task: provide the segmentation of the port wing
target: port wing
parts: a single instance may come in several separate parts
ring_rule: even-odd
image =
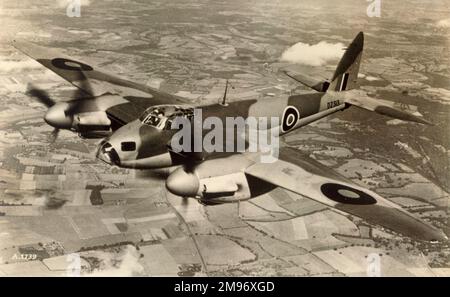
[[[13,42],[12,45],[17,49],[66,80],[89,95],[95,97],[107,94],[119,95],[123,97],[131,96],[136,97],[146,97],[153,101],[157,104],[162,103],[167,104],[184,102],[186,100],[177,96],[165,93],[151,87],[141,84],[129,81],[118,77],[82,61],[81,60],[72,58],[58,52],[57,50],[25,42]]]

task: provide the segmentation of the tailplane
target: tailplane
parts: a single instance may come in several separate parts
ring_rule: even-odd
[[[366,95],[364,91],[358,90],[350,90],[352,91],[337,93],[334,94],[335,98],[338,98],[344,102],[348,105],[354,106],[371,111],[400,120],[414,122],[422,124],[433,125],[433,123],[424,119],[422,115],[416,111],[411,110],[411,106],[399,104],[393,101],[389,101],[385,100],[372,98]]]

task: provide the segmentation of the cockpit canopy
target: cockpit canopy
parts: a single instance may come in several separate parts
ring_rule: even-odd
[[[159,105],[148,108],[139,118],[139,119],[143,124],[153,126],[161,130],[171,130],[172,121],[177,117],[184,117],[190,120],[194,117],[194,108],[189,106],[171,105]]]

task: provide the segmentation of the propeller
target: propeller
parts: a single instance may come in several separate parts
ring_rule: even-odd
[[[135,178],[148,179],[154,180],[157,181],[165,181],[169,175],[170,174],[168,170],[164,169],[146,169],[144,170],[135,170]]]
[[[77,88],[73,95],[73,99],[68,102],[60,103],[51,98],[47,91],[40,89],[32,84],[28,84],[26,94],[31,97],[35,98],[39,102],[45,105],[48,109],[48,110],[44,118],[48,124],[54,127],[54,130],[51,132],[50,139],[53,144],[59,136],[60,129],[71,129],[73,118],[77,113],[89,110],[97,110],[96,103],[92,96],[93,92],[88,80],[84,73],[81,70],[77,72],[78,75],[77,80],[74,84]]]
[[[57,139],[59,135],[60,129],[56,128],[54,128],[54,129],[51,133],[50,137],[51,143],[55,143],[55,142]]]
[[[54,105],[55,105],[56,102],[52,99],[50,98],[49,94],[45,91],[34,86],[33,84],[29,83],[27,87],[26,95],[36,98],[39,102],[43,104],[48,108],[49,108]]]
[[[56,101],[52,99],[49,95],[47,91],[40,89],[32,84],[30,82],[27,86],[27,89],[26,94],[34,98],[39,102],[43,104],[48,108],[50,108],[56,104]],[[55,142],[59,134],[60,129],[58,128],[53,128],[55,129],[51,132],[50,139],[51,143]]]
[[[68,109],[65,110],[65,115],[73,117],[77,113],[83,110],[89,109],[93,110],[97,108],[94,100],[91,94],[94,94],[91,86],[87,78],[81,69],[78,73],[78,80],[77,84],[75,84],[77,88],[73,96],[75,103],[70,105]]]

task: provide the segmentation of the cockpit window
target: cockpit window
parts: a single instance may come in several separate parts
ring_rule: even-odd
[[[148,125],[156,127],[159,129],[170,130],[172,122],[176,117],[187,117],[190,121],[193,117],[194,109],[191,107],[186,106],[168,105],[162,105],[158,106],[154,106],[147,109],[139,118],[142,123]]]

